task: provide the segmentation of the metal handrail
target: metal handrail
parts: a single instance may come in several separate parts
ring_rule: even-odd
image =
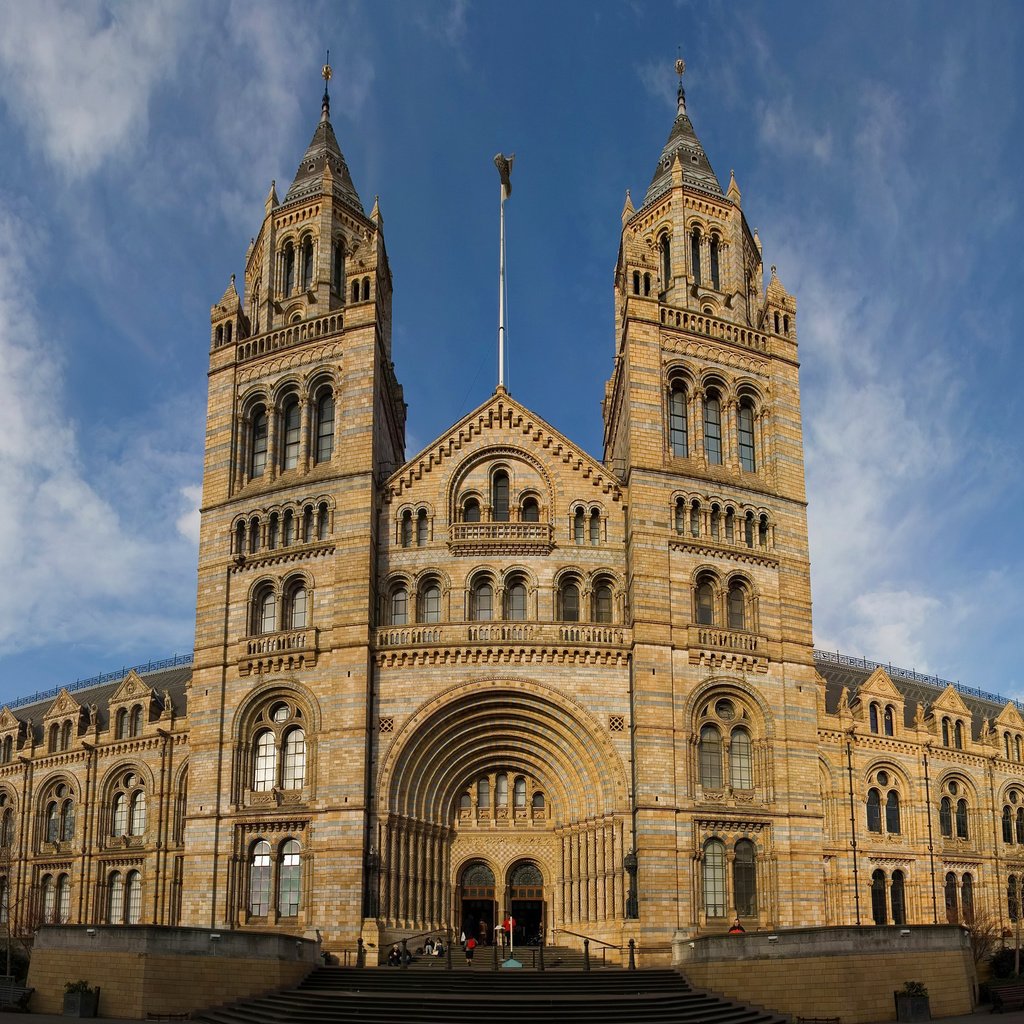
[[[621,951],[623,946],[614,944],[598,938],[564,928],[553,928],[551,934],[556,935],[561,932],[567,934],[587,940],[591,942],[596,942],[605,947]]]

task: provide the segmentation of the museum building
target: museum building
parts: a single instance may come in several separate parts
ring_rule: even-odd
[[[958,922],[984,912],[1006,925],[1017,917],[1024,866],[1024,720],[1015,702],[813,649],[795,303],[746,222],[735,176],[723,188],[691,124],[680,78],[677,114],[641,202],[626,197],[614,274],[602,458],[594,458],[501,388],[411,459],[405,453],[406,407],[392,356],[392,282],[379,204],[365,211],[330,122],[327,92],[313,137],[283,198],[272,184],[238,292],[234,279],[212,309],[195,651],[191,664],[151,666],[119,678],[12,703],[0,713],[0,914],[22,936],[44,923],[149,923],[318,935],[336,951],[447,928],[488,936],[507,911],[516,918],[518,941],[636,943],[656,958],[676,936],[722,931],[738,916],[748,931],[814,925]]]

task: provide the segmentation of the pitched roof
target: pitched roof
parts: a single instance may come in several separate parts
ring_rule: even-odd
[[[317,192],[321,186],[325,164],[329,167],[333,177],[333,195],[363,215],[364,210],[334,132],[329,116],[329,100],[325,92],[320,120],[304,154],[284,200],[284,204],[303,199]]]

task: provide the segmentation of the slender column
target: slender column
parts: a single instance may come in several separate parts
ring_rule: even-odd
[[[597,918],[604,921],[607,915],[606,910],[606,862],[605,858],[606,836],[606,826],[602,825],[598,834],[597,855]]]
[[[699,468],[706,468],[707,462],[704,446],[704,434],[703,411],[704,392],[702,388],[695,388],[692,403],[694,413],[693,418],[693,445],[694,453]]]
[[[276,479],[278,472],[278,456],[277,445],[278,423],[278,410],[275,404],[268,402],[267,413],[268,417],[267,462],[264,474],[270,480]]]
[[[382,890],[379,914],[389,923],[392,916],[390,901],[392,889],[391,881],[390,830],[386,823],[383,828],[381,847],[381,868]]]
[[[311,405],[308,396],[303,396],[300,400],[300,448],[298,460],[298,467],[302,473],[308,473],[310,466],[310,439],[311,417],[310,413]]]

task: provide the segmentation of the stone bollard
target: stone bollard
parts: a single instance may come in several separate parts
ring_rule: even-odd
[[[538,954],[538,960],[537,969],[542,972],[545,970],[544,955],[544,943],[542,939],[539,945]]]
[[[497,971],[499,968],[499,963],[498,942],[493,943],[493,970]]]
[[[451,948],[452,938],[451,928],[449,928],[446,933],[446,944],[445,948],[446,964],[446,970],[451,972],[452,968]]]
[[[590,944],[590,939],[585,938],[583,943],[584,947],[584,971],[590,971],[590,952],[589,948]]]
[[[629,954],[628,969],[632,971],[636,971],[635,948],[635,940],[631,937],[629,940]]]
[[[408,939],[402,939],[401,968],[403,970],[408,968]]]
[[[363,940],[360,935],[357,939],[357,957],[356,964],[357,968],[361,968],[365,967],[366,961],[366,954]]]

